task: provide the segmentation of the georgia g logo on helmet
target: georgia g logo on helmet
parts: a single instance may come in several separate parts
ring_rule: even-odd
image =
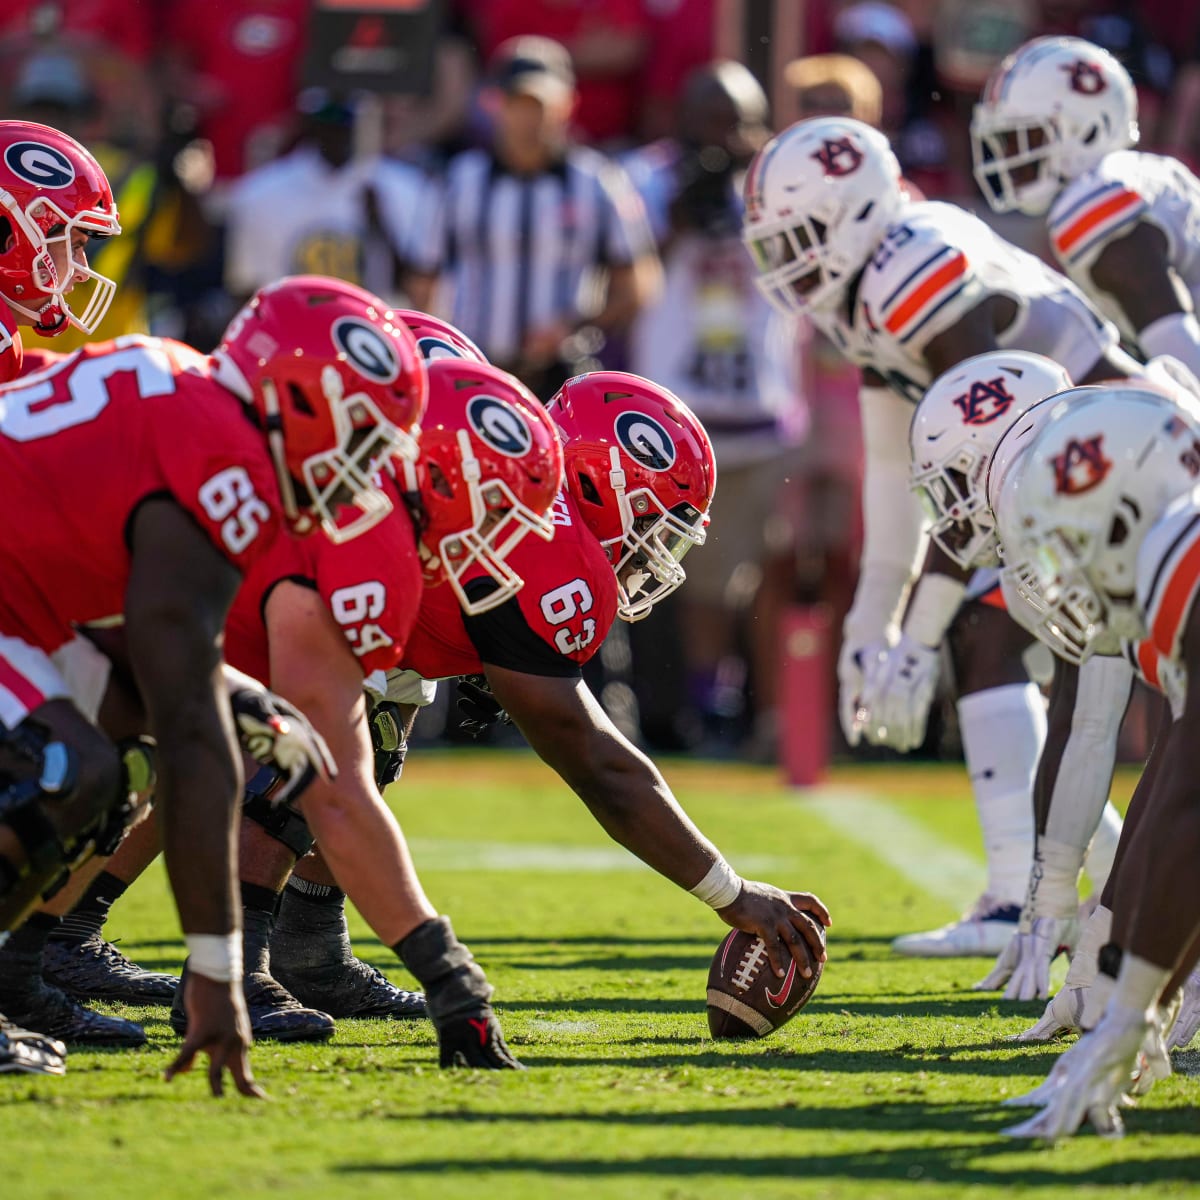
[[[399,376],[400,366],[395,349],[387,338],[376,328],[364,320],[353,317],[342,317],[335,321],[331,329],[332,341],[346,363],[360,374],[373,382],[385,384],[393,381]]]
[[[59,150],[40,142],[32,141],[15,142],[5,150],[4,159],[6,166],[19,178],[40,188],[59,189],[69,186],[76,178],[75,169],[69,158]]]
[[[465,359],[463,353],[448,340],[431,335],[419,337],[417,342],[418,350],[422,358],[427,362],[432,362],[447,359]]]
[[[674,442],[665,428],[651,416],[637,411],[626,411],[617,417],[614,429],[621,448],[643,467],[656,472],[667,471],[676,461],[676,448]]]
[[[533,446],[533,437],[524,417],[514,408],[495,397],[482,395],[471,398],[467,406],[467,417],[473,431],[487,444],[504,455],[514,458],[523,457]]]

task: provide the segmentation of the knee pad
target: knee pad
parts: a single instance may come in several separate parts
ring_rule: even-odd
[[[314,847],[315,840],[303,816],[285,803],[275,803],[274,798],[287,778],[273,767],[262,767],[246,784],[242,811],[244,816],[253,821],[301,859]]]
[[[51,895],[64,883],[70,871],[95,854],[113,854],[130,824],[149,802],[156,781],[152,741],[133,738],[117,747],[120,766],[115,785],[104,786],[107,794],[69,819],[66,806],[81,798],[79,789],[80,763],[77,752],[63,742],[50,739],[39,726],[26,724],[5,739],[9,767],[0,778],[0,928],[13,928],[38,901]]]
[[[399,706],[389,701],[382,701],[374,706],[370,715],[370,726],[374,756],[374,772],[376,785],[381,791],[400,778],[406,755],[407,747]]]

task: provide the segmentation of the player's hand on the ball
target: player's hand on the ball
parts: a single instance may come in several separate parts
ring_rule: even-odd
[[[785,976],[790,960],[794,959],[803,978],[811,977],[810,959],[823,963],[827,957],[821,928],[831,925],[830,915],[822,902],[811,893],[788,893],[770,884],[746,880],[737,899],[717,912],[719,916],[732,927],[757,936],[764,942],[772,969],[779,978]]]
[[[187,1016],[187,1032],[178,1055],[166,1069],[165,1077],[168,1082],[178,1074],[190,1071],[199,1052],[209,1057],[208,1077],[212,1095],[220,1097],[224,1090],[224,1072],[228,1068],[239,1094],[256,1098],[265,1098],[266,1094],[254,1081],[247,1052],[253,1039],[240,981],[219,982],[189,971],[184,985]]]

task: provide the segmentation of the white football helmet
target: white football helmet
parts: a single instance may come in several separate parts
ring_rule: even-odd
[[[1079,664],[1092,653],[1118,653],[1122,639],[1137,640],[1146,634],[1136,606],[1136,559],[1146,533],[1174,498],[1194,487],[1200,468],[1200,422],[1160,393],[1143,389],[1135,382],[1072,390],[1048,402],[1048,418],[1011,464],[994,499],[1007,583],[1041,616],[1037,635],[1065,660]]]
[[[850,119],[819,117],[795,123],[759,150],[745,176],[743,238],[759,273],[757,284],[771,304],[786,315],[835,306],[848,282],[865,266],[890,224],[896,220],[909,197],[902,184],[899,164],[885,136],[865,123]]]
[[[975,178],[989,205],[997,212],[1018,210],[1029,215],[1044,215],[1063,186],[1098,163],[1107,153],[1132,146],[1138,141],[1137,96],[1128,72],[1111,54],[1090,42],[1076,37],[1039,37],[1023,45],[1001,62],[989,79],[973,112],[971,136]]]
[[[996,351],[968,358],[935,380],[917,406],[910,429],[910,484],[921,498],[933,522],[929,533],[942,550],[961,567],[997,565],[998,561],[995,522],[987,502],[985,482],[993,451],[1013,422],[1045,398],[1073,386],[1066,371],[1051,359],[1025,351]]]

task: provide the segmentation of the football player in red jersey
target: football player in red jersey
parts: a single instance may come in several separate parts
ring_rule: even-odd
[[[135,337],[81,350],[5,391],[0,407],[0,500],[25,520],[8,522],[0,538],[0,782],[0,929],[12,930],[5,955],[28,952],[22,919],[44,890],[90,853],[112,848],[146,784],[136,785],[121,754],[94,724],[100,689],[76,629],[121,620],[133,677],[158,747],[158,792],[168,869],[194,964],[188,992],[189,1035],[167,1076],[189,1069],[198,1050],[208,1053],[210,1085],[219,1094],[227,1066],[240,1092],[258,1095],[246,1058],[249,1033],[240,987],[240,938],[232,895],[231,827],[241,768],[230,742],[229,700],[218,692],[222,623],[241,574],[269,549],[283,522],[297,534],[321,528],[333,541],[355,536],[385,516],[391,506],[371,482],[379,465],[410,444],[421,401],[397,367],[414,345],[376,297],[337,281],[301,277],[262,290],[232,324],[218,353],[209,360],[175,342]],[[296,768],[295,712],[272,710],[266,692],[242,687],[229,698],[243,742],[252,755],[290,771]],[[320,765],[317,738],[298,751]]]
[[[0,121],[0,385],[20,376],[23,356],[19,326],[29,326],[50,337],[73,325],[87,333],[95,331],[116,294],[113,281],[90,270],[85,250],[89,238],[114,236],[121,231],[108,177],[90,153],[74,139],[53,128],[24,121]],[[93,282],[89,297],[77,313],[66,297],[78,283]]]
[[[807,974],[807,955],[824,956],[817,932],[803,912],[828,925],[828,912],[816,897],[741,879],[682,811],[656,767],[620,735],[584,684],[580,668],[599,648],[616,617],[636,621],[684,581],[683,555],[702,541],[717,474],[708,437],[692,413],[673,394],[635,375],[598,371],[570,380],[547,406],[563,437],[567,484],[551,511],[555,536],[550,548],[529,539],[508,560],[526,582],[520,593],[483,612],[467,613],[444,588],[428,588],[403,660],[405,671],[389,675],[389,696],[411,697],[411,680],[482,674],[488,690],[474,692],[474,703],[506,712],[541,757],[568,783],[611,836],[664,876],[714,907],[726,923],[763,937],[773,967],[782,978],[792,957]],[[465,581],[465,596],[477,604],[497,591],[493,581],[477,576]]]

